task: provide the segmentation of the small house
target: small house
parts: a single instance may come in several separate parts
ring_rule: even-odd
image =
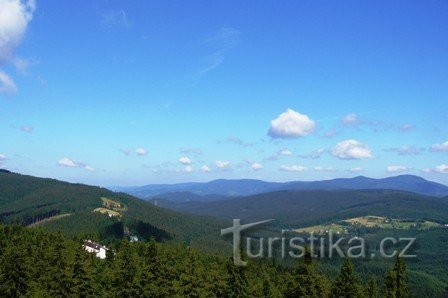
[[[83,245],[84,249],[90,253],[95,253],[96,257],[100,258],[101,259],[105,259],[106,257],[106,253],[108,249],[106,247],[94,242],[90,240],[85,240]]]

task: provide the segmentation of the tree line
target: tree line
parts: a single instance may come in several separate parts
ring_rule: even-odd
[[[36,297],[91,297],[95,296],[110,297],[395,297],[408,297],[406,282],[406,267],[402,259],[397,258],[394,267],[387,271],[381,286],[374,278],[364,283],[358,279],[350,259],[344,259],[339,274],[333,278],[329,278],[320,272],[316,260],[312,258],[309,249],[294,270],[273,266],[264,261],[250,262],[248,267],[236,267],[230,258],[212,254],[204,254],[190,247],[168,245],[151,240],[146,242],[131,242],[123,240],[111,246],[106,259],[102,261],[84,250],[82,238],[77,241],[66,238],[59,233],[51,233],[35,229],[29,229],[17,226],[0,226],[0,296],[5,297],[31,296]]]

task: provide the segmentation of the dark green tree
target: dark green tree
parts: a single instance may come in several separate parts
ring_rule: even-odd
[[[334,282],[330,293],[330,297],[345,297],[349,298],[354,297],[363,297],[363,292],[358,278],[356,274],[352,263],[349,258],[344,258],[340,273],[336,278]]]
[[[365,296],[371,298],[377,298],[379,294],[378,289],[377,282],[375,276],[372,276],[369,281],[365,288]]]
[[[385,277],[383,292],[384,296],[392,298],[396,298],[407,297],[406,270],[406,266],[403,259],[401,259],[398,254],[393,269],[389,269]]]

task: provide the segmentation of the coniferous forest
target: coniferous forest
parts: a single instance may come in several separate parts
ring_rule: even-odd
[[[394,266],[385,272],[383,280],[371,279],[363,283],[359,280],[349,259],[344,259],[339,272],[335,277],[328,277],[321,273],[318,262],[312,258],[309,249],[293,269],[286,270],[263,261],[250,263],[248,267],[236,267],[230,258],[212,254],[204,254],[194,249],[183,246],[171,246],[153,241],[131,243],[125,239],[111,246],[106,258],[102,260],[84,250],[81,240],[70,240],[58,233],[53,233],[16,226],[0,226],[0,296],[5,297],[153,297],[408,297],[406,278],[406,266],[402,259],[397,258]]]

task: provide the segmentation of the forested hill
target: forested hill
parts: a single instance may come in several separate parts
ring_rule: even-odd
[[[368,215],[372,215],[414,219],[421,220],[425,219],[444,223],[448,223],[448,200],[444,198],[425,196],[413,193],[392,190],[308,190],[306,191],[283,191],[267,193],[221,201],[209,202],[173,202],[166,200],[157,199],[158,205],[182,212],[212,216],[225,219],[239,218],[249,221],[254,221],[274,218],[277,223],[288,227],[300,225],[319,224],[334,220],[339,220],[347,218]]]
[[[104,188],[79,184],[74,184],[51,179],[41,178],[2,171],[0,175],[0,222],[11,224],[29,225],[47,218],[56,220],[40,225],[53,230],[61,230],[69,235],[75,235],[80,233],[93,234],[94,238],[106,238],[116,236],[120,238],[124,226],[133,230],[139,230],[141,235],[148,236],[152,233],[161,238],[178,240],[193,246],[202,247],[219,247],[229,245],[220,238],[220,228],[228,225],[226,222],[207,217],[184,214],[164,209],[126,194],[113,192]],[[102,211],[107,210],[103,197],[120,204],[118,216],[110,217],[94,210]]]

